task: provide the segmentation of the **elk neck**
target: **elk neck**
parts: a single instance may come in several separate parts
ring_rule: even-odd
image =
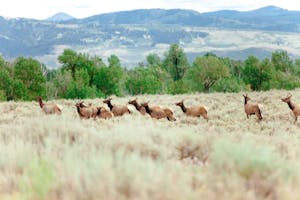
[[[183,103],[182,105],[180,105],[181,108],[184,113],[186,113],[187,109]]]
[[[111,101],[107,101],[109,102],[107,104],[110,109],[111,111],[113,107],[113,105],[111,103]]]
[[[293,110],[295,107],[295,105],[290,101],[287,102],[287,103],[290,109]]]
[[[42,109],[44,105],[44,104],[41,98],[39,98],[39,104]]]

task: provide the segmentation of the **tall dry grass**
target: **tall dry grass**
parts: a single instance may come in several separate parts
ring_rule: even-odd
[[[63,106],[63,113],[59,115],[45,115],[39,107],[37,102],[6,102],[0,104],[0,199],[167,199],[300,199],[300,193],[298,189],[299,181],[300,145],[300,122],[294,124],[291,112],[286,104],[281,102],[280,98],[287,96],[287,91],[276,91],[253,93],[248,94],[254,101],[264,105],[262,113],[264,119],[258,123],[254,115],[248,120],[244,111],[242,93],[234,94],[215,93],[211,94],[137,96],[140,102],[150,100],[149,105],[161,105],[171,107],[178,121],[170,122],[165,119],[155,121],[148,116],[141,116],[132,106],[133,114],[107,120],[98,119],[80,120],[74,105],[77,100],[58,100],[54,101]],[[189,105],[203,104],[207,106],[210,120],[186,117],[174,103],[183,99]],[[134,97],[113,98],[113,104],[125,104]],[[291,91],[294,101],[300,101],[300,90]],[[102,106],[102,99],[84,100]]]

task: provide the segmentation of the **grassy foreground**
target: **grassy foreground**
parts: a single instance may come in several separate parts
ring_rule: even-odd
[[[60,100],[54,101],[64,106],[62,115],[45,116],[36,102],[20,103],[12,102],[0,103],[0,199],[109,199],[163,199],[175,199],[300,199],[299,185],[300,181],[300,121],[294,125],[292,115],[286,103],[282,103],[279,99],[288,95],[288,91],[271,91],[248,94],[252,101],[263,104],[263,121],[257,123],[255,115],[247,120],[244,110],[242,93],[234,94],[215,93],[211,94],[138,96],[139,103],[150,99],[149,105],[164,105],[172,108],[177,121],[155,120],[141,115],[135,111],[132,115],[106,120],[80,120],[75,108],[75,100]],[[209,109],[209,121],[200,118],[187,118],[174,103],[184,98],[186,105],[205,104]],[[134,97],[113,98],[112,104],[124,104]],[[300,90],[290,91],[293,95],[292,100],[300,102]],[[102,106],[102,99],[84,100]]]

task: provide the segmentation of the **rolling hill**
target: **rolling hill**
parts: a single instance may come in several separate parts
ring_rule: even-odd
[[[13,59],[19,56],[29,56],[37,58],[50,67],[58,67],[57,58],[64,48],[70,48],[79,51],[98,55],[105,58],[113,54],[119,56],[123,64],[128,67],[132,67],[148,54],[155,53],[162,55],[173,42],[181,45],[191,60],[196,56],[209,51],[221,56],[226,56],[242,60],[250,54],[260,57],[269,56],[273,50],[280,49],[286,50],[296,57],[300,56],[300,44],[296,41],[300,41],[300,12],[286,10],[273,6],[269,6],[255,10],[243,12],[228,10],[223,10],[215,12],[201,13],[191,10],[173,9],[169,10],[161,9],[135,10],[101,14],[81,19],[77,19],[64,13],[60,13],[45,20],[39,20],[19,18],[9,19],[0,16],[0,54],[7,59]]]

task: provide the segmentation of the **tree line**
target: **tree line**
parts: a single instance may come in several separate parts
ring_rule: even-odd
[[[58,56],[58,60],[61,65],[58,69],[51,70],[37,60],[32,58],[19,57],[11,62],[6,61],[0,55],[0,100],[4,101],[11,100],[35,100],[38,95],[48,99],[58,98],[79,99],[100,97],[144,94],[177,94],[199,92],[224,92],[257,91],[273,89],[286,89],[288,90],[300,87],[300,59],[293,60],[286,51],[279,50],[272,53],[271,58],[265,58],[261,60],[251,54],[245,61],[222,58],[212,53],[207,53],[201,56],[197,56],[192,63],[189,63],[186,55],[183,49],[177,44],[172,44],[161,59],[156,53],[147,55],[145,61],[138,63],[135,67],[128,69],[121,66],[120,59],[115,55],[111,55],[107,60],[107,65],[100,56],[91,56],[85,53],[79,53],[71,49],[65,49],[62,54]]]

